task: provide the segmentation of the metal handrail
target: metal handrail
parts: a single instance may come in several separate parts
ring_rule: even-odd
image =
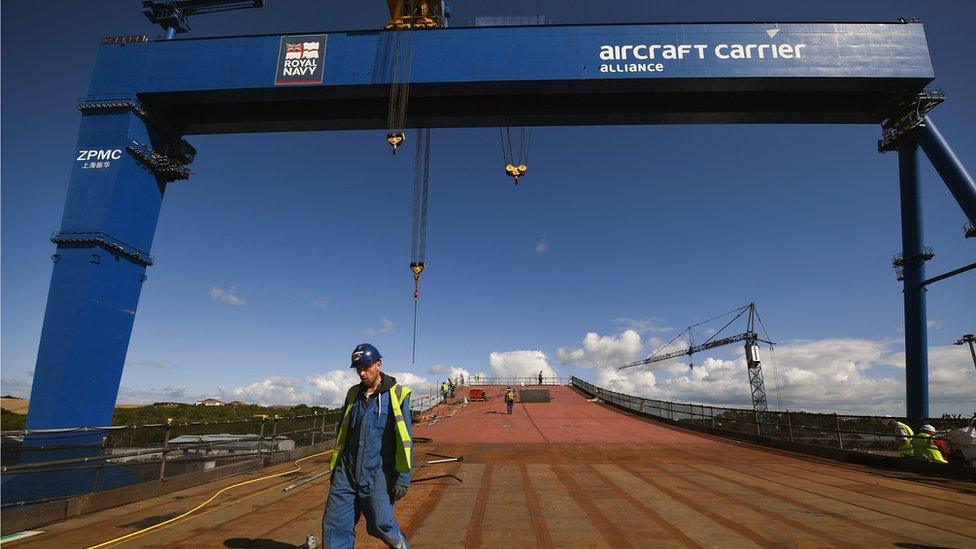
[[[839,428],[839,421],[856,420],[874,420],[880,422],[886,422],[895,418],[875,416],[853,416],[807,412],[775,411],[764,412],[766,416],[781,417],[786,414],[787,423],[766,421],[721,415],[727,413],[747,414],[758,418],[758,411],[742,408],[716,407],[702,404],[680,403],[650,399],[628,395],[599,387],[574,377],[571,384],[575,387],[600,399],[627,409],[638,411],[648,415],[679,422],[684,418],[675,418],[675,415],[689,416],[694,421],[710,419],[713,427],[720,422],[740,423],[757,426],[755,434],[760,434],[759,428],[763,426],[781,431],[789,431],[789,440],[793,440],[793,430],[816,431],[822,434],[821,439],[827,437],[836,442],[839,448],[844,449],[844,435],[867,435],[877,437],[878,443],[882,443],[882,439],[912,439],[924,436],[919,434],[907,435],[868,431],[843,430]],[[834,419],[836,427],[792,424],[792,414],[799,414]],[[961,425],[968,420],[962,419],[931,418],[923,420],[930,423],[950,421]],[[804,438],[803,442],[813,443],[816,439]],[[941,436],[931,436],[932,439],[948,440]],[[774,436],[770,433],[768,438],[788,438],[783,436]],[[703,413],[705,408],[709,408],[710,414]],[[720,429],[730,432],[736,432],[729,429]],[[695,412],[694,407],[698,407],[700,411]],[[717,409],[720,413],[714,414]]]
[[[189,427],[213,425],[230,425],[268,422],[275,420],[295,420],[322,417],[332,414],[338,414],[340,410],[330,410],[326,412],[295,416],[278,416],[263,418],[248,418],[225,420],[201,421],[177,423],[138,424],[114,426],[63,428],[39,429],[28,429],[0,431],[0,436],[23,436],[41,434],[56,434],[102,432],[147,429],[154,429],[170,427]]]

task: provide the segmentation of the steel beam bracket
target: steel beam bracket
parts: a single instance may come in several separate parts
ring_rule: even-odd
[[[154,258],[150,254],[105,233],[101,232],[67,232],[55,231],[50,238],[51,242],[60,246],[83,245],[97,245],[112,253],[121,255],[134,262],[145,267],[151,266],[154,262]],[[54,255],[59,257],[59,253]]]
[[[191,174],[187,166],[191,163],[195,155],[195,149],[184,141],[180,140],[169,154],[162,154],[157,152],[149,145],[134,141],[127,146],[127,150],[144,166],[158,176],[168,182],[178,180],[187,180]]]
[[[878,142],[878,153],[884,153],[897,150],[903,137],[924,123],[925,116],[933,109],[945,100],[945,94],[940,90],[923,90],[913,98],[902,102],[896,106],[892,114],[882,125],[882,138]]]
[[[920,253],[905,257],[903,253],[899,253],[895,255],[892,261],[892,266],[896,273],[896,278],[899,282],[904,280],[903,269],[904,265],[909,262],[918,261],[924,262],[930,260],[934,257],[934,252],[932,247],[925,246]]]
[[[142,43],[149,42],[149,37],[143,33],[138,35],[124,35],[110,36],[103,39],[100,43],[100,45],[124,45],[130,43]]]
[[[967,238],[976,237],[976,223],[970,222],[971,223],[966,223],[963,227],[965,237]]]
[[[150,116],[136,99],[132,97],[119,97],[115,98],[82,99],[75,107],[83,113],[95,113],[109,111],[132,111],[141,118],[148,121]]]
[[[75,106],[80,112],[92,114],[101,113],[113,113],[129,111],[135,114],[144,122],[167,138],[171,143],[170,148],[176,150],[180,156],[187,158],[186,164],[192,163],[196,153],[195,148],[187,142],[178,136],[178,132],[166,124],[154,118],[142,104],[135,97],[123,96],[124,97],[83,99]]]

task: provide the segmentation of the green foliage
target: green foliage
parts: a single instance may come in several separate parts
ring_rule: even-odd
[[[200,406],[189,404],[159,403],[135,408],[116,408],[111,425],[134,425],[164,423],[170,418],[176,423],[249,419],[262,415],[286,417],[292,417],[330,411],[329,408],[318,406],[309,407],[303,404],[290,408],[278,407],[266,407],[253,404],[213,406]]]
[[[311,418],[296,420],[290,418],[315,414],[321,415],[335,410],[319,406],[309,406],[302,404],[292,407],[267,407],[254,404],[229,404],[221,406],[207,406],[177,403],[157,403],[136,408],[116,408],[112,425],[131,425],[164,424],[170,418],[174,425],[170,432],[171,439],[183,435],[222,434],[258,434],[262,432],[262,424],[259,420],[244,424],[242,420],[251,420],[265,416],[269,419],[263,424],[266,437],[274,432],[274,417],[279,416],[277,432],[282,433],[311,428],[314,420],[319,426],[323,420]],[[114,433],[108,443],[112,446],[125,446],[163,443],[165,435],[165,428],[128,430]],[[212,425],[182,425],[196,422],[219,422]]]
[[[2,414],[0,414],[0,424],[2,424],[1,430],[20,430],[24,428],[26,421],[26,414],[18,414],[2,408]]]

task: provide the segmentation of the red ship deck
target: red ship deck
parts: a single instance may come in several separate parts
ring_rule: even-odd
[[[517,404],[513,415],[505,415],[500,388],[489,388],[490,402],[439,406],[437,418],[415,424],[415,436],[432,438],[432,444],[415,444],[416,461],[430,459],[423,452],[464,456],[464,461],[417,469],[409,494],[397,507],[397,514],[414,547],[502,547],[821,546],[976,546],[976,487],[971,483],[926,478],[904,473],[886,473],[830,461],[770,451],[743,443],[694,434],[626,415],[583,397],[566,387],[550,387],[554,398],[551,403]],[[195,514],[121,544],[136,547],[295,547],[310,533],[320,534],[320,522],[328,485],[325,478],[284,494],[281,488],[298,478],[285,476],[231,489]],[[45,528],[43,534],[8,544],[12,547],[87,547],[171,519],[203,502],[221,487],[292,468],[288,465],[244,475],[74,519]],[[357,543],[367,548],[384,546],[367,536],[361,523]],[[326,463],[327,455],[304,462],[303,472],[319,469]],[[463,482],[447,477],[422,479],[454,474]]]

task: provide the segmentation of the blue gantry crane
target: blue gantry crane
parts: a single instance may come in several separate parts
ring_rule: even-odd
[[[166,31],[166,40],[173,39],[177,33],[184,33],[190,31],[189,20],[190,16],[218,13],[237,10],[259,8],[264,5],[264,0],[143,0],[143,12],[152,23],[161,25]]]
[[[936,76],[921,23],[902,21],[868,23],[687,23],[499,26],[435,28],[401,34],[410,36],[414,60],[408,78],[394,79],[387,54],[395,34],[388,30],[235,36],[174,42],[139,36],[109,37],[98,47],[89,92],[77,105],[81,117],[61,226],[51,239],[57,247],[38,352],[27,423],[29,429],[93,426],[110,423],[142,287],[145,282],[160,209],[169,184],[188,177],[194,149],[185,139],[191,135],[292,131],[389,130],[390,84],[409,83],[410,109],[394,129],[455,127],[542,126],[709,123],[884,124],[881,151],[898,151],[903,215],[903,267],[905,295],[908,417],[922,419],[928,412],[924,285],[945,277],[925,278],[917,154],[920,147],[931,160],[972,228],[976,223],[976,184],[926,115],[942,99],[924,91]],[[156,0],[143,3],[150,20],[164,27],[169,38],[189,29],[189,16],[262,6],[259,0]],[[421,25],[438,14],[435,4],[413,5],[401,14]]]

